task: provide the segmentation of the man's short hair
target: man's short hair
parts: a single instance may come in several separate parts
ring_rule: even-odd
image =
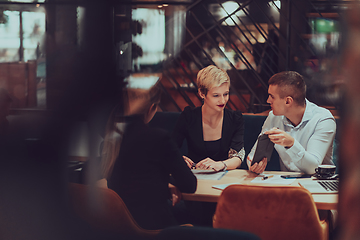
[[[294,100],[294,102],[301,106],[305,105],[306,91],[306,85],[302,75],[294,71],[285,71],[276,74],[271,77],[268,81],[269,85],[277,85],[279,90],[279,94],[280,98],[284,98],[288,96],[292,97]]]

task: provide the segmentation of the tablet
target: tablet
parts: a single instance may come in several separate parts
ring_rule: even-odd
[[[267,134],[260,134],[258,138],[257,145],[254,156],[252,161],[251,166],[255,163],[257,163],[261,161],[265,156],[269,162],[274,148],[274,144],[269,138]]]

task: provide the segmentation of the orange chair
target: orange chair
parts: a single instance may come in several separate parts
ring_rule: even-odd
[[[146,230],[140,227],[135,221],[131,215],[125,204],[119,195],[111,189],[98,187],[91,187],[87,185],[73,183],[69,183],[69,190],[70,200],[76,214],[82,219],[99,230],[106,231],[107,233],[118,234],[125,236],[131,236],[137,239],[141,238],[152,239],[162,230]]]
[[[306,190],[300,187],[281,186],[277,187],[271,186],[255,186],[231,185],[224,190],[219,199],[213,220],[213,227],[245,231],[255,234],[264,240],[289,240],[305,240],[324,240],[329,238],[329,221],[327,219],[320,219],[314,202],[310,193]]]

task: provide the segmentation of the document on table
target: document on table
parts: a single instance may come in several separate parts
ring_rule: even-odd
[[[280,185],[288,185],[293,183],[296,179],[285,179],[280,176],[282,175],[270,174],[261,174],[261,175],[252,180],[251,183],[263,184]]]
[[[213,185],[212,188],[223,190],[227,187],[231,185],[240,184],[242,183],[229,183],[225,184]]]
[[[288,185],[292,183],[297,179],[287,179],[281,178],[281,175],[267,174],[261,174],[261,175],[252,180],[251,183],[261,184],[278,185]],[[222,190],[231,185],[242,184],[244,183],[239,182],[235,182],[233,183],[221,184],[212,186],[213,188]],[[263,180],[264,178],[265,176],[265,180]]]
[[[193,170],[192,171],[197,178],[198,179],[215,180],[219,180],[228,172],[226,171],[216,172],[214,171],[208,172],[204,170],[195,170],[197,169]]]

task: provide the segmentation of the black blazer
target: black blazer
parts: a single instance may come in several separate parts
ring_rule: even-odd
[[[228,153],[231,148],[239,152],[244,146],[244,142],[243,138],[244,134],[244,121],[241,112],[228,109],[224,109],[224,114],[222,130],[222,135],[220,143],[220,152],[213,156],[209,156],[207,153],[205,143],[203,137],[202,117],[201,106],[194,109],[186,107],[179,117],[173,133],[173,137],[180,148],[185,138],[187,140],[188,150],[188,157],[196,163],[208,157],[219,161],[228,159]]]
[[[171,173],[173,184],[178,187],[181,192],[190,193],[195,192],[197,185],[197,180],[184,161],[176,145],[171,137],[166,131],[161,129],[149,128],[142,120],[134,117],[127,120],[127,125],[122,139],[119,155],[115,163],[113,171],[108,180],[108,186],[120,195],[136,221],[140,226],[146,229],[160,229],[177,224],[173,216],[167,201],[170,197],[168,185]]]

